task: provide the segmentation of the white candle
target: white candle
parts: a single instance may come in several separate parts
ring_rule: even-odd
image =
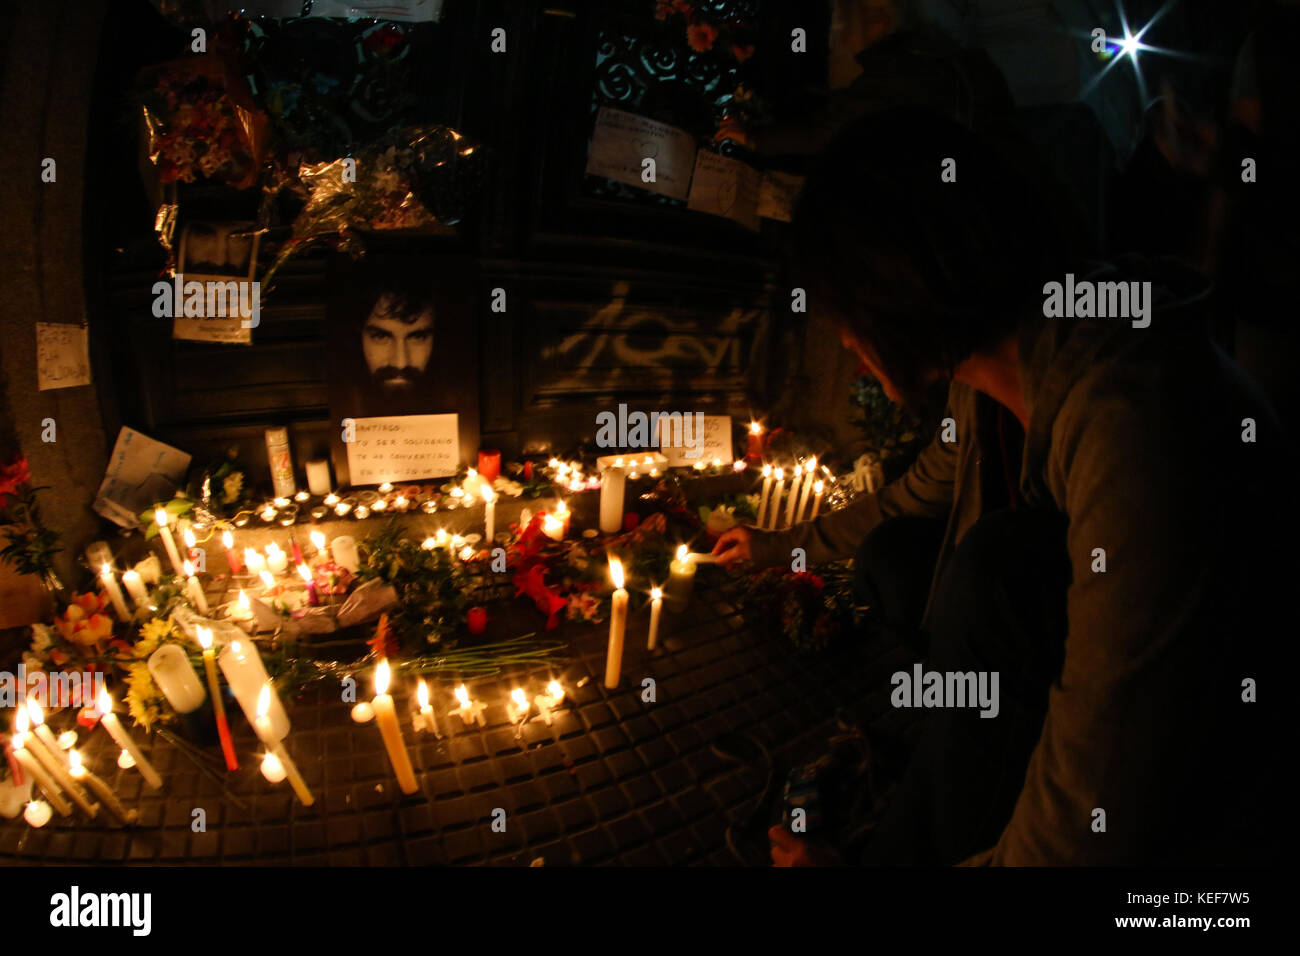
[[[485,522],[485,545],[490,548],[494,542],[495,534],[495,493],[489,485],[483,484],[482,493],[486,505]]]
[[[32,731],[43,746],[56,756],[61,765],[65,767],[69,766],[69,759],[59,746],[51,730],[44,722],[44,712],[34,697],[27,701],[26,708]]]
[[[326,540],[325,536],[321,531],[313,530],[309,535],[313,547],[318,555],[325,557]]]
[[[149,657],[147,667],[155,683],[178,714],[188,714],[198,709],[206,698],[206,694],[185,652],[176,644],[164,644]]]
[[[159,530],[159,534],[162,539],[169,558],[177,574],[181,574],[183,570],[182,563],[172,534],[169,525],[169,516],[167,511],[161,507],[155,510],[155,522]]]
[[[539,717],[544,720],[547,726],[552,726],[553,711],[561,705],[565,696],[564,690],[558,681],[552,680],[548,685],[546,694],[537,696],[534,701],[539,713]]]
[[[248,573],[253,575],[257,575],[262,571],[266,570],[266,561],[262,554],[250,547],[244,548],[244,565]]]
[[[118,618],[122,623],[130,620],[130,612],[125,602],[121,588],[117,581],[112,568],[110,564],[104,564],[101,568],[100,577]]]
[[[87,794],[69,774],[70,758],[59,749],[43,720],[43,713],[37,702],[33,699],[28,701],[27,709],[35,731],[35,738],[30,733],[24,736],[24,745],[37,759],[66,795],[89,817],[94,818],[99,807],[91,802]],[[26,729],[16,717],[15,730],[20,734]]]
[[[288,564],[288,556],[274,541],[266,546],[266,566],[274,575],[281,575],[286,572]]]
[[[512,691],[507,703],[507,715],[511,723],[521,723],[527,716],[532,708],[524,691],[516,686]]]
[[[618,558],[611,556],[609,560],[610,575],[615,587],[612,597],[610,624],[605,683],[606,689],[616,689],[620,678],[627,609],[629,596],[624,587],[624,577],[622,563]]]
[[[757,516],[755,524],[756,528],[762,529],[764,525],[764,517],[770,496],[772,481],[772,466],[765,463],[762,469],[763,480],[761,496],[757,511]]]
[[[50,802],[62,816],[69,816],[73,807],[62,797],[62,790],[56,780],[48,773],[32,751],[27,750],[27,741],[31,738],[27,731],[30,724],[26,708],[20,705],[16,708],[11,742],[12,752],[27,773],[40,787]]]
[[[137,608],[147,608],[149,604],[147,590],[139,573],[134,570],[128,570],[122,576],[122,582],[126,588]]]
[[[156,771],[139,750],[130,736],[121,725],[116,716],[112,711],[112,701],[106,689],[100,695],[97,702],[102,724],[113,739],[131,759],[138,768],[148,784],[155,789],[161,788],[162,780]]]
[[[824,482],[819,480],[814,483],[815,496],[810,518],[810,520],[815,520],[819,510],[824,488]]]
[[[331,489],[331,481],[329,463],[325,460],[313,460],[306,463],[305,467],[308,487],[312,495],[323,496],[327,495]]]
[[[420,679],[417,688],[417,698],[421,720],[423,730],[439,737],[441,736],[434,711],[430,703],[430,696],[427,684],[424,679]]]
[[[603,468],[601,474],[600,516],[599,521],[600,529],[604,534],[616,533],[622,529],[624,521],[624,499],[626,478],[623,459],[619,459]]]
[[[240,705],[250,725],[255,726],[261,689],[270,681],[255,644],[249,640],[232,640],[218,655],[218,664],[234,697]],[[290,723],[278,695],[270,695],[268,716],[271,722],[272,733],[275,740],[281,740],[288,734]]]
[[[795,467],[793,480],[789,491],[788,500],[785,517],[785,526],[789,527],[793,525],[800,487],[802,482],[803,470],[802,465],[797,464]]]
[[[462,684],[454,690],[454,694],[460,706],[449,713],[449,716],[459,716],[466,727],[472,726],[476,722],[481,726],[486,726],[486,720],[484,714],[485,706],[482,702],[474,701],[470,698],[466,685]]]
[[[70,754],[70,776],[77,782],[86,786],[123,825],[129,825],[137,820],[138,814],[135,810],[128,810],[123,806],[107,783],[84,767],[79,753],[74,749]]]
[[[677,550],[675,559],[670,565],[670,578],[665,589],[669,603],[675,612],[680,612],[688,600],[692,591],[696,567],[695,563],[689,560],[689,553],[686,545],[680,545]]]
[[[784,484],[784,469],[779,467],[774,471],[776,482],[773,497],[771,503],[768,524],[768,530],[775,530],[780,509],[780,505]]]
[[[294,763],[276,735],[269,712],[272,698],[278,702],[278,696],[272,693],[270,682],[265,682],[259,692],[256,716],[254,720],[254,729],[268,750],[268,756],[274,757],[284,775],[288,777],[291,786],[304,806],[311,806],[314,802],[314,797],[306,785]],[[263,772],[266,773],[266,763],[264,759]]]
[[[390,679],[390,667],[385,657],[376,668],[375,677],[376,697],[371,701],[389,759],[402,792],[408,795],[414,793],[419,789],[402,736],[400,725],[396,716],[393,698],[387,693]]]
[[[815,456],[809,460],[806,469],[806,476],[804,480],[799,502],[795,514],[795,523],[802,522],[807,511],[807,507],[816,474],[817,462]]]
[[[183,571],[187,580],[187,595],[200,614],[206,615],[210,613],[210,609],[201,585],[194,573],[192,564],[187,559],[183,564]]]
[[[663,594],[662,589],[656,587],[651,590],[651,606],[647,650],[654,650],[657,643],[657,635],[662,607],[662,600]]]
[[[359,551],[355,539],[351,536],[344,536],[335,537],[330,544],[331,552],[336,563],[354,573],[358,572],[360,568]]]

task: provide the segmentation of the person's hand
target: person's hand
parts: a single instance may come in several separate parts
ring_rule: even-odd
[[[789,831],[785,825],[776,824],[769,831],[769,835],[773,865],[783,867],[808,866],[839,866],[843,862],[837,852],[829,848],[799,837]]]
[[[750,549],[750,542],[752,535],[752,530],[745,526],[737,525],[724,533],[719,537],[712,550],[719,564],[729,567],[740,562],[752,560]]]

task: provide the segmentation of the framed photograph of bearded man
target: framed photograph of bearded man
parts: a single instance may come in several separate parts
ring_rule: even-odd
[[[440,478],[456,473],[456,465],[476,461],[479,438],[479,356],[476,272],[472,260],[459,256],[371,254],[355,261],[340,255],[331,265],[329,287],[329,400],[335,432],[332,445],[335,472],[340,484],[358,485]],[[358,466],[361,448],[374,470]]]

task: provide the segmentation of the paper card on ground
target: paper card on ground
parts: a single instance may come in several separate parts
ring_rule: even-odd
[[[795,202],[805,182],[805,177],[778,171],[766,171],[763,176],[760,187],[757,212],[760,217],[791,223]]]
[[[759,231],[758,203],[761,173],[746,164],[706,150],[701,150],[697,155],[687,208],[731,219],[753,231]]]
[[[88,354],[87,326],[36,322],[38,390],[50,390],[91,384]]]
[[[458,414],[435,414],[355,419],[354,441],[346,443],[351,484],[360,486],[389,482],[412,481],[455,475],[459,465]]]
[[[183,482],[191,460],[190,455],[128,427],[122,427],[116,440],[106,473],[93,506],[96,512],[123,527],[135,527],[138,523],[138,515],[159,503],[169,501]]]
[[[628,112],[603,106],[598,112],[585,172],[681,200],[687,198],[696,153],[695,138],[685,130]],[[655,182],[642,181],[643,161],[648,158],[655,160]]]
[[[717,458],[724,464],[732,463],[732,422],[730,416],[722,415],[683,416],[683,426],[679,433],[676,423],[671,420],[660,420],[660,450],[667,458],[669,467],[690,466],[701,460],[710,465]],[[696,433],[698,418],[702,418],[701,434]],[[691,447],[685,444],[689,440]]]

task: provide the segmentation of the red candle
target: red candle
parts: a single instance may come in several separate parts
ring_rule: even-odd
[[[295,536],[291,532],[291,545],[294,563],[296,565],[303,565],[303,555]]]
[[[222,537],[223,544],[225,548],[229,569],[232,574],[241,574],[243,571],[243,566],[241,558],[238,553],[234,548],[233,534],[229,531],[224,531]]]
[[[533,463],[527,460],[524,464],[524,477],[526,481],[531,481],[533,476]]]
[[[467,615],[467,621],[470,632],[474,634],[480,634],[484,632],[487,624],[487,613],[485,608],[481,607],[473,607],[468,610]]]
[[[482,478],[489,483],[493,482],[500,476],[501,454],[498,450],[485,449],[480,451],[478,455],[478,471]]]
[[[751,422],[748,437],[746,458],[757,461],[763,457],[763,437],[764,431],[762,426],[757,422]]]

